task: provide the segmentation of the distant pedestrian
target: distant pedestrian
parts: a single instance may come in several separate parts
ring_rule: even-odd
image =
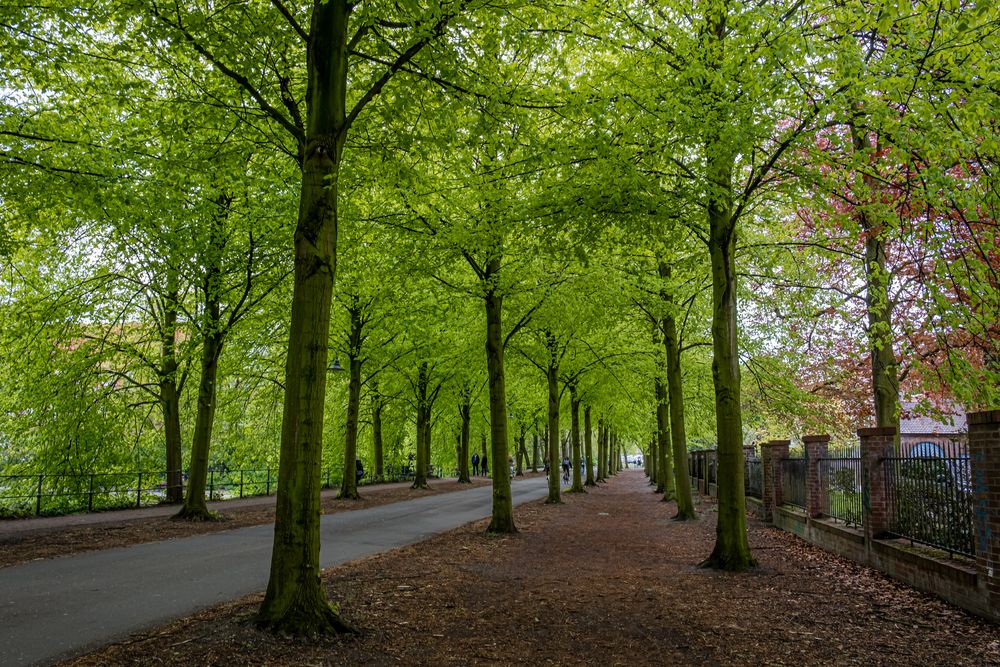
[[[473,453],[471,459],[473,470],[473,476],[478,476],[479,474],[480,461],[480,457],[478,453]]]
[[[483,476],[488,476],[489,472],[488,457],[484,455],[481,459],[481,471]]]
[[[360,483],[364,475],[364,467],[362,462],[360,459],[356,459],[356,484]]]

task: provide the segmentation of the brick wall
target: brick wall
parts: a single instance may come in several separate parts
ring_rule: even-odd
[[[973,506],[979,586],[990,607],[1000,613],[1000,409],[968,414],[970,461],[971,465]]]
[[[884,539],[889,526],[891,508],[885,472],[886,458],[893,455],[895,429],[891,427],[860,429],[864,531],[849,528],[823,516],[824,503],[827,493],[817,460],[826,457],[829,438],[825,436],[804,436],[807,464],[807,512],[782,507],[780,461],[788,456],[789,441],[771,441],[760,445],[764,482],[761,518],[820,547],[880,570],[906,584],[936,595],[962,608],[1000,623],[1000,410],[968,414],[970,456],[977,556],[974,567],[959,560],[939,559],[902,547],[897,540]]]

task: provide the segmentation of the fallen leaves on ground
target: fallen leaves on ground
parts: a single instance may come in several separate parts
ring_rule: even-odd
[[[894,583],[875,572],[816,549],[792,536],[751,520],[748,534],[760,567],[743,574],[722,573],[697,567],[713,546],[716,512],[705,502],[699,505],[699,521],[671,522],[675,508],[652,493],[640,471],[627,471],[585,494],[565,495],[563,505],[527,504],[514,511],[519,533],[501,536],[485,535],[486,521],[477,522],[414,545],[330,569],[323,574],[329,599],[341,605],[345,619],[362,630],[361,636],[306,639],[278,637],[256,630],[252,623],[260,595],[228,603],[65,663],[72,666],[179,664],[218,665],[649,665],[1000,665],[999,629],[926,595]]]

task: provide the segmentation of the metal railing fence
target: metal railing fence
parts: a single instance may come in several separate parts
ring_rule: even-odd
[[[885,459],[886,483],[891,511],[889,518],[889,530],[893,535],[953,553],[969,556],[975,556],[974,526],[970,467],[968,457],[909,457],[905,458],[889,457]]]
[[[863,518],[863,502],[861,460],[859,456],[836,458],[819,458],[818,462],[821,489],[825,492],[823,513],[850,526],[862,527]]]
[[[762,499],[763,495],[763,471],[760,458],[755,457],[748,457],[745,461],[745,495],[751,497]]]
[[[801,458],[788,458],[780,461],[781,475],[782,499],[783,503],[805,508],[806,504],[806,460]]]
[[[167,494],[167,471],[130,471],[105,473],[0,475],[0,518],[56,515],[150,506],[165,502]],[[277,487],[277,468],[231,470],[227,469],[210,469],[206,485],[206,499],[219,500],[274,494]],[[367,471],[358,483],[362,485],[383,482],[397,482],[414,478],[411,466],[386,466],[382,479],[376,480],[374,471]],[[328,489],[340,485],[342,479],[340,467],[331,467],[326,470],[323,482]],[[428,472],[431,477],[442,477],[442,466],[431,466]],[[187,473],[183,475],[186,484]]]

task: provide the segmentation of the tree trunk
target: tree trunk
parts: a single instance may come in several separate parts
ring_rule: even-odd
[[[196,421],[192,444],[189,468],[189,480],[183,508],[177,514],[175,518],[189,520],[212,520],[215,516],[207,508],[206,497],[209,455],[216,405],[216,380],[218,365],[218,359],[222,349],[221,336],[213,334],[206,337],[203,346],[201,376],[199,388]]]
[[[571,428],[570,432],[571,448],[572,484],[568,492],[573,493],[586,493],[582,483],[581,466],[581,445],[579,411],[580,403],[575,384],[570,384],[571,420]]]
[[[166,503],[183,503],[182,444],[180,418],[179,393],[177,381],[178,364],[176,354],[176,343],[179,291],[177,283],[177,271],[168,268],[167,289],[164,300],[163,325],[161,343],[160,402],[164,423],[166,470]]]
[[[320,493],[322,481],[322,442],[331,299],[336,266],[338,168],[346,135],[346,97],[349,3],[334,1],[314,2],[308,44],[307,122],[306,139],[302,148],[302,180],[299,214],[294,243],[295,256],[289,342],[286,360],[285,387],[273,549],[268,587],[257,618],[258,624],[274,631],[300,635],[351,630],[326,600],[319,577],[320,523]]]
[[[870,350],[873,395],[876,427],[892,426],[896,428],[896,448],[898,454],[899,440],[899,390],[898,365],[893,348],[893,335],[892,302],[889,294],[890,280],[886,258],[886,225],[881,221],[876,202],[869,205],[863,204],[855,209],[855,217],[859,224],[865,243],[864,267],[866,283],[866,304],[868,323],[867,333]],[[854,116],[850,124],[852,143],[856,154],[868,154],[874,147],[863,125],[860,110],[854,110]],[[875,178],[865,173],[862,179],[865,191],[861,198],[871,201],[882,188]]]
[[[351,327],[348,340],[349,376],[349,391],[346,422],[345,423],[345,444],[341,486],[339,497],[347,499],[359,499],[356,476],[358,453],[357,448],[360,407],[361,379],[363,360],[361,356],[365,323],[362,308],[358,297],[353,297],[351,304],[347,307]]]
[[[610,439],[611,445],[609,453],[609,469],[611,474],[615,475],[619,472],[620,466],[620,456],[618,452],[619,447],[617,430],[612,429],[610,435],[611,441]]]
[[[488,458],[489,454],[487,433],[483,432],[480,438],[480,453],[481,457],[480,462],[480,467],[482,476],[487,476],[489,469]]]
[[[667,390],[664,378],[656,376],[654,383],[656,402],[656,419],[657,423],[656,440],[656,456],[655,463],[658,474],[657,492],[663,493],[663,501],[674,501],[675,493],[675,487],[671,453],[670,448],[670,437],[669,408]]]
[[[360,499],[360,495],[357,489],[356,470],[358,455],[357,447],[360,404],[362,360],[352,355],[349,358],[349,391],[346,421],[345,426],[345,444],[341,486],[338,497],[348,499]]]
[[[493,533],[516,533],[513,515],[510,478],[503,472],[507,470],[508,457],[507,408],[504,371],[504,342],[502,328],[502,296],[496,292],[494,282],[500,269],[500,259],[490,259],[485,274],[486,341],[490,420],[491,446],[493,476],[492,493],[492,518],[486,532]]]
[[[467,394],[463,393],[462,397],[462,401],[459,407],[459,413],[461,421],[460,430],[458,460],[458,483],[471,483],[469,463],[471,412],[471,406],[469,398]]]
[[[429,435],[428,423],[430,418],[430,413],[428,397],[429,371],[427,362],[421,362],[418,371],[418,379],[416,387],[416,457],[414,475],[414,481],[411,488],[416,489],[429,489],[427,478],[427,467],[429,463],[429,443],[425,441]]]
[[[539,463],[539,436],[537,422],[537,420],[534,425],[532,437],[531,472],[535,473],[538,471]]]
[[[516,460],[516,476],[523,476],[524,472],[524,468],[527,461],[526,438],[527,440],[527,426],[521,425],[520,430]]]
[[[649,463],[643,467],[647,470],[649,476],[650,484],[655,487],[654,492],[659,493],[663,492],[660,480],[660,471],[657,464],[659,455],[657,436],[655,432],[650,442],[649,456],[645,459],[644,463]],[[658,419],[658,405],[654,411],[654,418]]]
[[[222,255],[224,243],[222,229],[225,216],[218,212],[212,219],[207,248],[200,258],[204,266],[203,298],[202,345],[201,372],[198,392],[197,411],[189,465],[189,481],[184,505],[175,517],[179,519],[202,521],[216,518],[208,510],[205,496],[207,483],[211,441],[217,400],[217,380],[218,364],[226,334],[221,319],[220,299],[221,293]]]
[[[606,429],[603,417],[599,417],[598,422],[598,429],[597,442],[598,446],[597,461],[597,482],[605,481],[606,477],[606,463],[607,459],[606,452]]]
[[[680,345],[676,325],[676,319],[672,309],[673,297],[671,292],[667,291],[662,294],[668,305],[667,313],[663,319],[664,343],[666,349],[668,394],[670,414],[671,440],[676,488],[675,498],[677,506],[676,520],[690,520],[696,518],[690,484],[687,444],[680,356]],[[659,268],[660,277],[665,280],[671,278],[671,270],[668,264],[660,261]]]
[[[561,488],[560,484],[561,466],[561,459],[559,455],[559,416],[560,399],[558,385],[558,370],[554,351],[555,339],[549,336],[550,354],[550,364],[547,370],[548,408],[548,424],[547,428],[548,438],[547,455],[549,459],[549,474],[548,487],[549,491],[546,503],[553,504],[561,503]]]
[[[425,475],[428,479],[434,475],[434,471],[432,457],[432,451],[433,399],[430,399],[427,406],[426,417],[424,424],[425,433],[423,439],[424,449],[424,459],[426,466],[426,470]]]
[[[705,562],[705,566],[728,570],[743,570],[755,565],[749,549],[746,530],[742,420],[740,401],[740,373],[737,340],[737,313],[736,278],[733,254],[735,250],[735,232],[729,221],[729,208],[710,207],[712,230],[711,253],[713,277],[713,365],[718,443],[718,516],[714,551]]]
[[[736,232],[732,212],[732,181],[733,157],[718,136],[718,128],[713,128],[708,134],[705,146],[709,181],[713,190],[708,202],[709,242],[713,287],[713,315],[712,319],[713,365],[718,445],[718,513],[715,548],[703,565],[724,570],[744,570],[754,565],[747,540],[744,483],[743,439],[741,407],[741,386],[738,348],[737,281],[735,266]],[[725,17],[712,28],[720,42],[725,32]]]
[[[713,367],[718,445],[718,513],[715,548],[703,564],[708,567],[729,570],[743,570],[754,566],[747,539],[744,488],[744,473],[737,307],[737,276],[735,268],[736,221],[733,217],[733,197],[732,178],[736,155],[731,145],[722,135],[722,128],[727,125],[726,99],[729,94],[717,77],[709,80],[705,91],[711,101],[721,100],[710,112],[713,116],[705,123],[704,154],[706,164],[708,241],[712,273],[713,315],[712,319]],[[715,74],[720,70],[727,30],[727,6],[723,4],[707,14],[705,66]]]
[[[584,414],[584,437],[585,451],[586,473],[585,486],[596,486],[593,467],[594,460],[593,455],[591,406],[588,405],[585,409]]]
[[[372,414],[373,450],[375,482],[380,482],[384,481],[384,457],[382,427],[381,416],[383,405],[377,381],[373,381],[371,394]]]

